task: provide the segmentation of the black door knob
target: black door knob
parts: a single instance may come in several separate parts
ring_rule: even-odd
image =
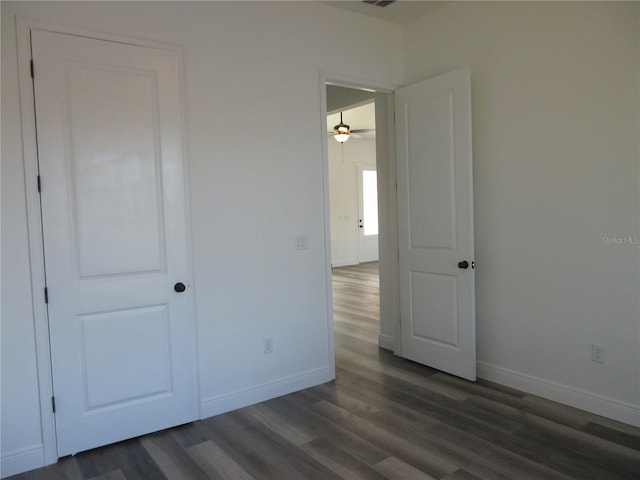
[[[185,291],[186,290],[186,286],[183,283],[179,282],[174,285],[174,290],[179,293],[181,293]]]
[[[465,260],[458,263],[458,267],[461,269],[467,269],[469,267],[469,263]]]

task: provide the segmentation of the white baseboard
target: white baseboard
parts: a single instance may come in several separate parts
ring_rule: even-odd
[[[482,362],[477,362],[477,373],[478,377],[512,388],[599,415],[640,428],[640,406],[629,404],[546,380]]]
[[[332,267],[339,267],[356,265],[359,263],[357,258],[352,258],[354,259],[350,259],[336,260],[332,259],[331,264]]]
[[[205,399],[201,402],[201,418],[205,418],[217,415],[261,402],[307,388],[309,388],[333,380],[329,367],[322,368],[254,387],[211,398]]]
[[[43,467],[45,464],[43,444],[39,444],[5,453],[1,457],[0,478],[4,478],[38,468]]]
[[[394,337],[389,335],[381,334],[379,334],[378,339],[378,346],[381,348],[393,351],[394,349]]]

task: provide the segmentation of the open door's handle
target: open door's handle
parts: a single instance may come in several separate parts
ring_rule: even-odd
[[[361,219],[359,219],[359,228],[363,228],[363,220]]]
[[[465,260],[458,263],[458,267],[461,269],[468,269],[469,267],[469,262]],[[474,260],[470,263],[471,269],[475,269],[476,264]]]

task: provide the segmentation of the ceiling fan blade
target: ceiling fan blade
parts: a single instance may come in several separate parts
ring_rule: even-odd
[[[351,132],[350,130],[350,138],[358,139],[362,138],[362,135],[359,134],[352,130]],[[334,135],[334,133],[332,132],[328,132],[327,135],[329,137],[333,137]]]
[[[375,133],[376,130],[373,128],[369,128],[365,129],[352,129],[351,131],[352,135],[354,133]]]

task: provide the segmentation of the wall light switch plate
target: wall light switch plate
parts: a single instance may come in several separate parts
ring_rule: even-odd
[[[592,353],[591,358],[593,362],[603,364],[605,363],[605,347],[604,345],[596,344],[592,344]]]
[[[308,245],[308,235],[306,234],[299,234],[296,238],[296,250],[305,250],[309,248]]]

